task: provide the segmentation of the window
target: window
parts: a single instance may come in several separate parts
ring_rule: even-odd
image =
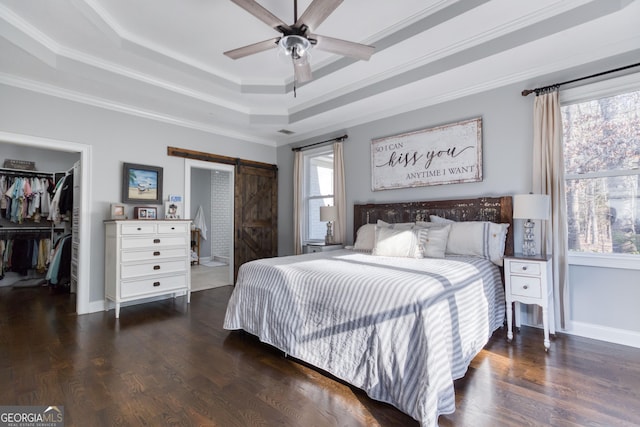
[[[569,250],[574,254],[584,253],[616,255],[620,254],[635,255],[640,254],[640,80],[637,75],[634,79],[624,79],[625,85],[622,90],[612,82],[603,91],[602,84],[584,88],[578,91],[569,90],[562,97],[562,107],[567,211]],[[576,99],[571,100],[572,94]]]
[[[325,206],[334,205],[333,190],[334,192],[333,177],[333,148],[322,147],[314,150],[309,150],[304,153],[304,187],[303,242],[324,241],[327,229],[326,222],[320,222],[320,207]]]

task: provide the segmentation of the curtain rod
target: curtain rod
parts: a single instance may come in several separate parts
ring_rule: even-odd
[[[640,66],[640,63],[633,64],[610,70],[594,74],[588,76],[582,77],[567,81],[533,89],[526,89],[521,92],[521,96],[527,96],[534,92],[537,94],[543,91],[554,88],[564,85],[588,79],[593,78],[612,73],[625,70],[631,68]]]
[[[338,137],[319,142],[306,145],[305,146],[295,147],[292,148],[292,151],[301,151],[308,148],[330,142],[341,142],[347,139],[349,135],[345,135]]]

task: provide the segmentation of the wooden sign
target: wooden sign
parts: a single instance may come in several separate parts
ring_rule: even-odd
[[[413,132],[372,140],[371,148],[372,170],[372,191],[401,188],[482,181],[482,118],[468,120]]]

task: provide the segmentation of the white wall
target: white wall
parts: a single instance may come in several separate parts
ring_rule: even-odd
[[[217,136],[207,133],[85,105],[0,84],[0,131],[73,142],[92,146],[92,163],[84,166],[90,168],[92,205],[90,214],[91,230],[91,248],[82,250],[90,250],[90,302],[95,302],[97,307],[104,298],[104,234],[103,221],[110,216],[110,203],[121,201],[122,161],[163,167],[164,179],[164,194],[184,194],[184,159],[167,156],[167,147],[171,146],[268,163],[276,163],[276,151],[273,147]]]
[[[345,171],[349,244],[353,242],[353,204],[446,199],[528,193],[531,189],[532,117],[533,98],[519,95],[526,85],[518,84],[388,118],[345,130],[349,137],[344,146]],[[481,116],[483,120],[483,182],[455,184],[375,192],[371,190],[370,144],[373,139]],[[623,270],[570,266],[571,333],[640,347],[640,311],[636,307],[640,297],[640,270]],[[293,254],[292,155],[291,146],[278,148],[279,183],[279,254]],[[516,221],[514,234],[516,245],[522,240],[521,223]],[[341,133],[319,137],[317,141],[337,136]],[[578,70],[573,76],[589,74]]]

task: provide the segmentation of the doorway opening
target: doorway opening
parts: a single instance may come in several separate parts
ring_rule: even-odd
[[[74,239],[76,245],[77,265],[76,310],[77,315],[91,312],[90,295],[89,265],[90,251],[85,248],[90,248],[90,231],[91,227],[89,214],[90,210],[90,168],[91,146],[72,142],[4,132],[0,132],[0,144],[18,145],[26,154],[30,148],[58,152],[76,153],[79,157],[79,170],[73,181],[79,184],[80,199],[77,210],[74,214],[77,221]]]
[[[193,226],[200,231],[196,234],[192,234],[192,238],[198,239],[197,245],[199,254],[191,255],[197,259],[192,268],[192,290],[200,290],[225,285],[233,284],[234,264],[234,179],[235,166],[230,165],[189,159],[185,159],[185,217],[193,220]]]

